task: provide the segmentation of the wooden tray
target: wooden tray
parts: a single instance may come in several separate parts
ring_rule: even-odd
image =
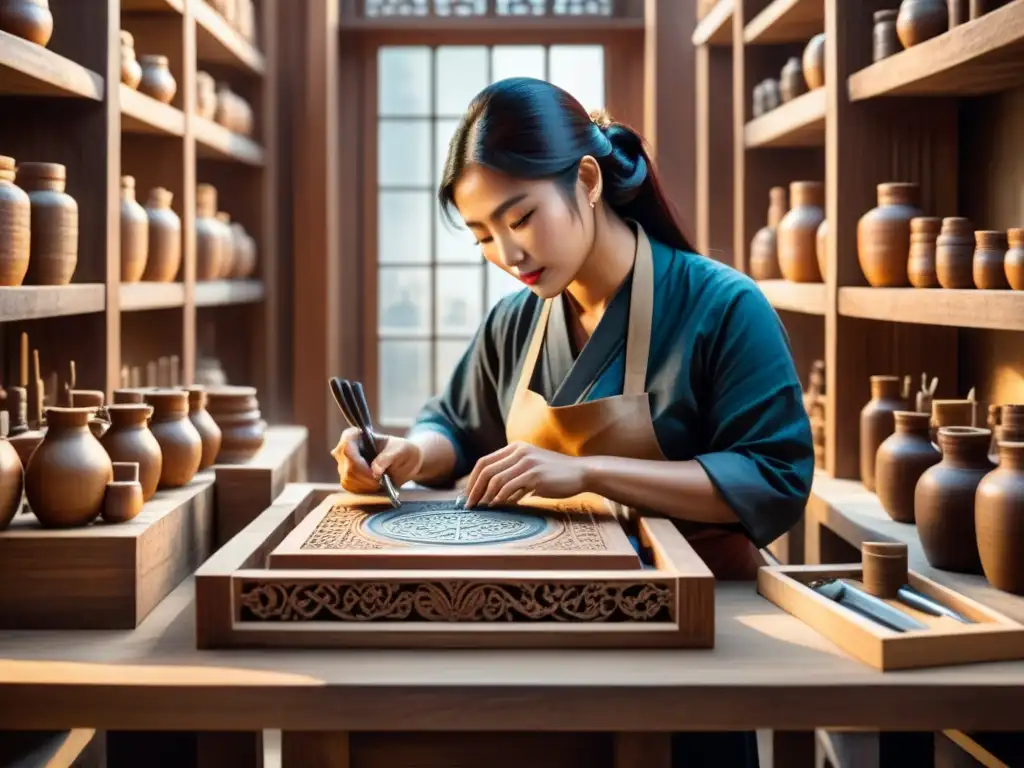
[[[962,624],[952,619],[929,616],[897,601],[886,601],[931,627],[927,630],[900,632],[891,630],[820,595],[805,585],[812,581],[825,578],[841,578],[860,588],[861,564],[842,565],[775,566],[760,568],[757,581],[759,593],[787,612],[809,625],[854,657],[881,671],[942,666],[978,662],[1024,659],[1024,626],[985,606],[912,571],[908,575],[909,584],[919,592],[977,622],[973,624]]]
[[[442,564],[429,569],[333,568],[322,569],[269,567],[274,552],[313,511],[334,506],[337,486],[291,484],[272,505],[196,572],[197,643],[200,648],[257,647],[471,647],[714,647],[714,578],[671,521],[652,519],[640,522],[639,534],[643,548],[651,553],[652,563],[629,570],[552,570],[468,569]],[[367,505],[379,498],[346,496],[346,500]],[[403,502],[420,496],[404,492]]]

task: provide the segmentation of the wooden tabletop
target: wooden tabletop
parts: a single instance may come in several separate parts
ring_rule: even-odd
[[[0,631],[0,726],[10,729],[103,728],[107,729],[250,730],[275,727],[287,730],[663,730],[767,728],[796,731],[813,727],[876,727],[937,730],[943,728],[1010,730],[1024,727],[1024,663],[1003,663],[881,674],[846,656],[817,633],[758,596],[751,584],[722,584],[717,589],[717,633],[715,650],[699,651],[196,651],[192,579],[173,591],[136,631]]]

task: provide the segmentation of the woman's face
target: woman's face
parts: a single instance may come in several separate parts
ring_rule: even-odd
[[[454,188],[454,202],[462,218],[480,246],[487,260],[523,282],[538,296],[545,299],[557,296],[572,282],[589,254],[593,244],[594,226],[590,200],[599,198],[600,172],[589,158],[585,158],[575,190],[577,209],[573,209],[554,181],[516,179],[474,163],[464,170]],[[597,171],[596,189],[586,179]]]

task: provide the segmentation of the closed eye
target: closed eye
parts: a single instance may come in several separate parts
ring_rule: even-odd
[[[511,225],[512,230],[518,229],[526,224],[532,216],[536,209],[534,209],[527,213],[522,217]]]

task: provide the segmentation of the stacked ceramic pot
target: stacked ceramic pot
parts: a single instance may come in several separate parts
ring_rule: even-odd
[[[222,431],[222,440],[216,463],[227,464],[243,463],[254,457],[262,447],[265,440],[267,425],[261,416],[256,389],[252,387],[236,386],[211,387],[207,393],[207,411]]]

